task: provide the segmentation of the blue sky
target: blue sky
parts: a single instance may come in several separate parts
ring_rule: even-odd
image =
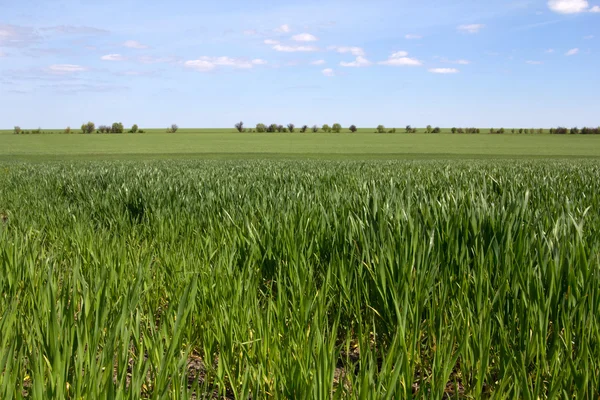
[[[0,127],[76,127],[88,120],[104,125],[116,121],[148,127],[165,127],[175,122],[181,127],[230,127],[241,119],[249,126],[258,123],[332,124],[367,126],[422,126],[535,127],[600,125],[600,0],[303,0],[142,1],[138,0],[0,0]]]

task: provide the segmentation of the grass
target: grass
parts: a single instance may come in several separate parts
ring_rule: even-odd
[[[372,133],[342,134],[270,134],[208,133],[200,134],[172,134],[160,133],[113,135],[0,135],[0,159],[9,160],[21,159],[34,160],[73,158],[144,158],[187,157],[222,158],[290,157],[341,158],[409,158],[420,157],[427,158],[502,157],[523,158],[540,157],[600,157],[600,136],[520,135],[498,135],[482,134],[476,135],[428,134],[376,134]]]
[[[596,161],[258,161],[171,161],[3,162],[0,169],[0,398],[214,398],[441,398],[496,399],[597,398],[600,394],[600,163]]]

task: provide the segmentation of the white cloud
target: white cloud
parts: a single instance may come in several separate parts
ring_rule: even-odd
[[[565,53],[566,56],[571,56],[575,55],[579,53],[579,49],[577,48],[575,48],[570,50]]]
[[[201,72],[208,72],[213,70],[217,67],[216,66],[215,64],[209,61],[203,60],[189,60],[191,61],[185,61],[184,66],[188,68],[194,69]]]
[[[429,72],[437,74],[455,74],[461,72],[457,69],[453,68],[433,68],[429,69]]]
[[[341,61],[340,66],[345,67],[364,67],[372,65],[370,61],[365,58],[361,56],[358,56],[355,61],[351,62],[342,62]]]
[[[356,47],[333,46],[329,47],[329,50],[333,50],[339,53],[346,54],[344,53],[349,53],[355,56],[365,56],[365,53],[363,49],[359,47]]]
[[[406,33],[405,38],[411,40],[421,39],[422,37],[421,35],[413,34],[407,34]]]
[[[554,49],[550,48],[551,49],[547,49],[545,52],[545,53],[550,54],[554,53],[555,51]]]
[[[481,24],[469,24],[467,25],[461,25],[456,28],[460,31],[471,34],[475,34],[485,27],[485,25]]]
[[[315,52],[319,50],[317,47],[313,46],[304,46],[302,45],[298,46],[294,46],[277,44],[273,46],[273,50],[275,50],[281,52]]]
[[[404,51],[394,52],[386,61],[378,62],[382,65],[395,66],[421,66],[422,62],[414,58],[407,57],[408,53]]]
[[[48,68],[50,72],[62,74],[68,73],[72,73],[83,72],[88,70],[87,68],[79,65],[69,64],[54,64],[56,65],[52,65]]]
[[[109,54],[101,57],[101,60],[108,61],[124,61],[125,59],[126,58],[119,54]]]
[[[265,41],[264,39],[264,43],[268,45],[276,45],[280,43],[279,41],[270,39],[266,39]]]
[[[137,41],[133,40],[127,40],[127,41],[123,43],[123,46],[128,48],[141,49],[146,49],[149,47],[145,45],[144,45]]]
[[[275,29],[276,32],[281,33],[288,33],[292,30],[291,29],[288,24],[285,24]]]
[[[600,6],[596,5],[597,6],[593,6],[589,11],[589,12],[594,13],[600,13]]]
[[[310,63],[313,65],[322,65],[326,64],[326,61],[324,60],[317,60]]]
[[[530,60],[526,61],[527,64],[534,65],[541,65],[544,63],[541,61],[537,61]]]
[[[335,71],[333,69],[329,68],[322,70],[322,74],[328,77],[332,77],[335,76]]]
[[[311,34],[306,33],[302,33],[302,34],[293,35],[292,40],[299,42],[313,42],[318,41],[318,38]]]
[[[218,67],[228,67],[236,69],[250,69],[257,65],[264,65],[268,63],[264,60],[260,59],[254,59],[250,61],[243,59],[227,57],[226,56],[220,57],[212,57],[204,56],[197,59],[184,62],[184,66],[202,72],[208,72],[213,70]]]
[[[564,14],[574,14],[581,13],[589,11],[594,12],[591,10],[589,10],[589,4],[587,0],[548,0],[548,7],[553,11],[557,13]]]

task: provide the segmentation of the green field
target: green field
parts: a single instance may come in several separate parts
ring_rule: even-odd
[[[58,134],[54,135],[0,135],[0,159],[17,159],[29,160],[91,158],[141,158],[145,159],[182,157],[187,158],[259,158],[263,157],[278,158],[342,158],[355,159],[382,158],[387,159],[410,158],[455,158],[500,157],[521,158],[542,157],[546,158],[561,157],[600,157],[600,136],[590,135],[528,135],[508,134],[502,135],[480,134],[476,135],[458,134],[406,134],[344,133],[340,134],[314,133],[301,134],[271,133],[237,133],[225,130],[221,132],[204,132],[168,134],[163,133],[109,135]]]
[[[0,398],[63,398],[176,399],[199,398],[389,399],[404,398],[591,399],[600,396],[600,168],[599,160],[525,161],[506,160],[430,161],[171,160],[159,161],[0,162]],[[38,140],[78,141],[84,155],[94,142],[125,154],[122,137],[13,138],[31,144]],[[53,146],[57,154],[77,155],[77,147]],[[587,138],[570,138],[555,143],[593,143]],[[475,139],[494,144],[497,138],[482,137]],[[530,138],[517,138],[534,150]],[[46,147],[34,154],[49,154]]]

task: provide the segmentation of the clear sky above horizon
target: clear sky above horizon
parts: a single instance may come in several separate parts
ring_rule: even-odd
[[[367,126],[420,126],[535,127],[600,125],[600,0],[420,0],[303,0],[213,1],[67,0],[0,0],[0,128],[23,127],[76,127],[90,119],[100,125],[119,121],[144,127],[165,127],[175,122],[181,127],[230,127],[241,119],[249,126],[258,123],[332,124]]]

